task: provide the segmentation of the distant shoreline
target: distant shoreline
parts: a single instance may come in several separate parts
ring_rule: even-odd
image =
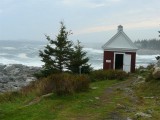
[[[155,50],[143,49],[139,49],[137,52],[138,55],[160,55],[160,50]]]

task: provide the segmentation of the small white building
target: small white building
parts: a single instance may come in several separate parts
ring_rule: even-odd
[[[123,26],[119,25],[118,27],[118,31],[117,32],[109,41],[105,43],[102,47],[104,51],[103,64],[103,68],[104,70],[113,69],[119,69],[123,70],[127,72],[134,72],[135,70],[136,56],[136,52],[138,49],[131,40],[123,31]]]

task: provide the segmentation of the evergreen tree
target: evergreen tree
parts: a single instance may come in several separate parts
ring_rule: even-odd
[[[72,45],[73,45],[71,41],[68,40],[68,36],[72,33],[67,31],[66,32],[66,28],[63,22],[60,22],[61,25],[60,30],[58,35],[57,35],[55,40],[50,39],[50,37],[46,35],[46,39],[47,39],[49,43],[42,52],[41,50],[39,54],[39,55],[42,59],[42,62],[44,62],[42,74],[44,74],[44,76],[47,76],[51,74],[51,73],[58,72],[62,72],[65,68],[66,70],[69,60],[70,62],[70,57],[73,51]]]
[[[74,73],[79,73],[81,69],[81,73],[88,73],[92,70],[91,65],[88,64],[89,59],[90,58],[86,57],[86,51],[85,53],[82,49],[84,48],[80,45],[80,43],[81,42],[77,41],[77,45],[74,46],[74,50],[71,56],[70,62],[68,66],[68,69]]]
[[[160,50],[160,46],[159,48],[160,44],[160,40],[156,39],[149,39],[147,40],[146,38],[145,40],[141,40],[135,41],[135,45],[136,44],[138,48],[143,49],[157,50]]]

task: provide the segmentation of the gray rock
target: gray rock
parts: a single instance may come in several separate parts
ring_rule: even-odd
[[[155,67],[160,67],[160,59],[159,59],[156,64]]]
[[[154,111],[152,109],[148,109],[148,111],[147,109],[145,113],[150,114],[152,114]]]
[[[125,106],[121,104],[117,104],[116,107],[118,109],[126,109],[126,106]]]
[[[11,91],[19,90],[21,88],[27,85],[32,81],[34,81],[37,79],[32,75],[37,72],[42,68],[38,67],[33,67],[25,66],[20,64],[16,64],[4,65],[0,64],[0,92]]]
[[[155,68],[152,74],[155,79],[159,79],[160,77],[160,67],[155,67]]]
[[[9,81],[9,77],[7,76],[0,76],[0,83],[8,83]]]
[[[4,87],[3,86],[3,83],[0,83],[0,88]]]
[[[141,112],[139,112],[135,114],[136,118],[142,118],[140,117],[149,118],[153,117],[149,114]]]
[[[141,80],[145,80],[145,78],[141,76],[137,76],[139,77],[136,79]]]
[[[95,97],[96,101],[97,100],[101,99],[99,97]]]
[[[99,88],[97,87],[91,87],[91,89],[95,90]]]
[[[1,72],[0,71],[0,76],[4,76],[5,75]]]
[[[127,117],[127,120],[133,120],[131,118]]]
[[[3,71],[6,66],[7,65],[4,65],[0,64],[0,72],[4,72]]]

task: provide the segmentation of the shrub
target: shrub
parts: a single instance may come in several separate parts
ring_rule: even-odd
[[[92,71],[90,75],[91,80],[94,81],[107,79],[105,78],[106,76],[105,71],[101,70],[94,70],[96,71]]]
[[[47,77],[48,78],[44,78],[40,80],[39,80],[38,84],[34,85],[36,86],[36,91],[38,95],[42,95],[47,94],[53,92],[54,85],[52,79],[51,79]]]
[[[115,77],[114,79],[123,80],[128,77],[128,74],[125,72],[120,70],[116,70],[114,71]]]
[[[21,94],[26,96],[27,95],[31,93],[31,94],[42,95],[53,92],[53,81],[51,79],[47,78],[42,78],[44,79],[40,79],[36,81],[31,82],[28,86],[23,87],[20,91]]]
[[[52,75],[48,78],[53,81],[54,86],[53,89],[56,94],[60,96],[60,95],[73,94],[74,92],[73,80],[70,74],[55,74],[57,75]]]
[[[64,73],[62,74],[53,74],[46,78],[44,78],[38,82],[37,86],[36,84],[37,92],[38,94],[43,95],[41,94],[46,94],[51,92],[55,92],[55,94],[59,96],[62,95],[72,94],[76,92],[78,92],[85,91],[89,89],[89,77],[85,75],[75,75]]]
[[[90,81],[88,76],[86,75],[77,75],[75,79],[74,80],[74,88],[76,92],[88,91],[87,90],[89,89],[89,85]]]
[[[13,92],[9,92],[1,93],[0,96],[0,102],[11,101],[15,100],[15,99],[21,95],[22,94],[18,94],[20,93],[15,91]]]
[[[154,63],[150,63],[147,67],[148,70],[152,70],[154,68],[155,64]]]
[[[63,73],[65,74],[56,74],[49,77],[49,79],[53,81],[53,86],[54,84],[53,90],[55,93],[55,94],[59,96],[63,95],[74,94],[72,93],[78,92],[85,91],[89,89],[89,78],[85,75],[74,75]]]
[[[30,93],[33,93],[38,95],[42,95],[53,92],[57,95],[63,95],[72,94],[76,92],[78,92],[85,91],[89,89],[89,85],[90,81],[88,76],[86,75],[75,75],[67,73],[56,73],[58,74],[53,74],[46,78],[40,79],[31,83],[30,85],[26,86],[23,88],[21,90],[22,95],[26,95]]]
[[[152,73],[153,72],[149,72],[145,78],[145,81],[148,82],[154,79]]]
[[[90,75],[90,77],[92,81],[106,80],[110,79],[108,80],[116,79],[121,80],[125,79],[128,75],[126,72],[119,70],[97,70],[93,71]]]

